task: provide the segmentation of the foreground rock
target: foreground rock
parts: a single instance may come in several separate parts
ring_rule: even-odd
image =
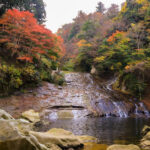
[[[14,119],[12,116],[5,111],[0,109],[0,119],[4,119],[9,120],[10,119]]]
[[[32,123],[26,120],[22,119],[15,120],[13,117],[6,112],[2,110],[0,110],[1,114],[0,115],[0,150],[49,150],[65,150],[63,149],[70,150],[68,149],[76,150],[74,149],[83,147],[83,143],[88,142],[97,142],[97,139],[93,137],[89,136],[76,136],[72,133],[68,131],[61,129],[57,129],[55,128],[50,130],[46,132],[36,132],[32,130]],[[6,115],[1,115],[4,114]]]
[[[130,144],[132,145],[119,145],[115,144],[115,145],[110,146],[106,149],[109,150],[140,150],[140,148],[138,146],[134,145]]]
[[[64,149],[65,148],[73,148],[82,147],[83,145],[77,136],[76,136],[72,133],[68,131],[62,129],[58,129],[54,128],[55,129],[52,129],[46,132],[34,132],[32,131],[29,133],[36,137],[39,141],[41,143],[47,146],[48,148],[50,143],[56,145],[57,145],[62,148]]]
[[[140,145],[142,149],[143,150],[150,150],[150,127],[149,126],[145,126],[142,131],[142,133],[144,136],[141,141],[140,144]]]
[[[30,121],[31,122],[35,123],[40,121],[40,117],[38,112],[35,112],[35,111],[31,109],[31,110],[26,111],[22,113],[22,117]]]
[[[0,119],[0,150],[33,150],[47,150],[45,146],[39,143],[37,139],[33,136],[28,134],[29,127],[27,126],[29,125],[24,125],[20,122],[16,120],[6,120]]]
[[[83,136],[77,136],[82,143],[96,143],[94,144],[98,143],[98,139],[94,137],[85,135]]]

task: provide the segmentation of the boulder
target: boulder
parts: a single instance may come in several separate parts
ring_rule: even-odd
[[[1,109],[0,110],[0,119],[6,119],[4,120],[14,119],[12,116],[5,111]]]
[[[31,122],[35,123],[40,121],[40,117],[38,112],[35,112],[35,111],[31,109],[31,110],[26,111],[22,113],[22,117],[30,121]]]
[[[143,149],[141,150],[150,150],[150,140],[144,140],[140,143],[140,147]]]
[[[119,145],[115,144],[115,145],[110,146],[106,149],[109,150],[140,150],[140,148],[136,145],[130,144],[132,145]]]
[[[93,66],[92,67],[92,68],[90,72],[92,74],[96,74],[97,72],[96,68]]]
[[[38,140],[32,135],[29,134],[27,126],[23,126],[23,124],[16,120],[8,120],[0,119],[0,150],[33,150],[48,150],[45,145],[40,144]]]
[[[63,129],[59,129],[53,128],[55,129],[52,129],[46,132],[36,132],[30,131],[30,135],[31,134],[36,137],[39,141],[41,143],[47,146],[48,147],[49,147],[49,143],[56,145],[57,145],[61,148],[63,149],[66,148],[71,148],[82,147],[83,145],[80,140],[79,140],[77,136],[76,136],[72,133]]]
[[[81,142],[82,143],[98,143],[98,139],[92,136],[84,135],[82,136],[77,136],[78,138]]]
[[[142,132],[144,136],[141,141],[140,143],[140,147],[144,150],[150,150],[150,130],[149,132],[150,127],[146,126],[145,126],[142,131]]]
[[[142,134],[145,135],[150,131],[150,126],[145,125],[143,129],[142,130]]]

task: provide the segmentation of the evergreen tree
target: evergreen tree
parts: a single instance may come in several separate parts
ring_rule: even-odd
[[[97,12],[104,13],[105,9],[106,11],[104,4],[101,2],[99,2],[97,7],[96,8]]]

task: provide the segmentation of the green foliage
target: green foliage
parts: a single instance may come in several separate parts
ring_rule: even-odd
[[[87,46],[83,47],[80,49],[80,52],[76,58],[74,66],[75,70],[80,71],[86,72],[90,72],[93,60],[93,58],[90,54],[89,51],[90,53],[91,48],[89,47],[85,47]]]
[[[18,89],[19,89],[29,83],[35,84],[36,82],[36,85],[39,81],[39,78],[37,76],[35,69],[34,70],[33,66],[26,67],[22,69],[23,68],[16,68],[15,66],[11,65],[12,66],[4,65],[0,65],[0,96],[4,96],[9,94]]]
[[[68,38],[68,40],[70,40],[75,36],[77,36],[75,35],[79,32],[80,28],[78,24],[75,24],[72,28],[70,32],[70,34]]]
[[[72,24],[69,24],[68,28],[64,28],[61,30],[65,32],[61,34],[63,35],[69,34],[71,39],[70,41],[63,36],[66,43],[66,47],[69,54],[76,50],[77,54],[74,58],[70,58],[74,64],[75,70],[90,72],[91,66],[93,66],[96,68],[98,75],[103,76],[106,74],[108,75],[117,74],[121,76],[122,81],[117,83],[121,85],[119,87],[121,90],[124,85],[126,90],[126,91],[138,96],[141,97],[146,87],[146,83],[148,84],[150,83],[150,79],[148,76],[149,71],[148,71],[150,67],[147,67],[150,61],[150,0],[126,0],[122,7],[120,13],[117,5],[112,5],[106,12],[104,5],[99,1],[96,12],[88,14],[81,14],[77,16]],[[69,67],[70,63],[70,61],[64,68]],[[78,24],[78,28],[75,28],[77,24]]]
[[[24,84],[33,83],[35,84],[41,81],[39,74],[39,72],[34,68],[36,67],[30,65],[28,66],[27,66],[21,69],[22,75],[21,73],[24,83]]]
[[[52,77],[53,84],[54,83],[59,85],[63,85],[65,81],[64,79],[64,75],[61,73],[55,73]]]
[[[70,59],[70,60],[65,63],[62,69],[65,71],[74,71],[74,65],[75,65],[73,61],[73,60]]]
[[[141,98],[141,97],[144,92],[147,85],[144,80],[143,81],[140,77],[139,79],[138,76],[136,74],[132,73],[125,73],[119,77],[122,78],[122,83],[120,84],[125,84],[120,86],[125,86],[126,88],[125,90],[136,96],[136,97]]]
[[[96,28],[94,22],[90,21],[88,21],[84,23],[82,27],[82,30],[78,33],[77,37],[80,39],[84,39],[89,40],[89,39],[94,37],[96,30]]]

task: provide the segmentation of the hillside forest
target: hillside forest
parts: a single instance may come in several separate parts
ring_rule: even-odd
[[[150,11],[150,0],[127,0],[122,5],[120,10],[118,5],[112,4],[110,8],[106,9],[103,3],[99,2],[94,13],[87,14],[81,11],[79,12],[77,17],[73,21],[72,23],[64,25],[63,27],[58,30],[58,34],[64,39],[64,41],[66,52],[65,56],[61,60],[63,63],[63,70],[74,70],[78,71],[89,72],[93,67],[96,68],[96,75],[102,77],[118,76],[118,79],[114,85],[114,89],[121,91],[125,93],[129,93],[135,96],[140,97],[143,95],[150,82],[150,76],[149,78],[150,70]]]
[[[8,2],[1,0],[0,21],[0,87],[1,95],[7,95],[18,89],[20,90],[29,85],[38,85],[42,80],[56,83],[61,85],[64,82],[63,75],[59,74],[52,76],[52,70],[61,69],[59,70],[73,71],[90,72],[93,67],[95,70],[95,75],[99,77],[108,77],[119,76],[113,87],[116,90],[142,98],[141,97],[149,86],[150,80],[149,74],[150,70],[150,2],[149,0],[126,0],[126,2],[121,5],[121,10],[117,4],[112,4],[110,8],[106,9],[103,3],[99,2],[94,13],[87,14],[82,11],[79,12],[77,17],[73,19],[73,22],[65,25],[58,30],[57,34],[54,34],[44,26],[46,15],[44,2],[41,0],[36,1],[32,0],[22,1],[14,1]]]
[[[10,94],[17,90],[21,90],[29,86],[35,86],[44,80],[45,81],[54,82],[58,84],[63,84],[63,79],[61,75],[51,76],[52,70],[55,70],[58,66],[58,62],[59,58],[63,56],[65,50],[63,44],[63,39],[59,36],[53,33],[44,26],[45,16],[46,18],[44,2],[40,0],[36,1],[32,0],[24,1],[8,1],[2,0],[0,3],[1,4],[0,17],[0,90],[1,96],[9,95]]]

